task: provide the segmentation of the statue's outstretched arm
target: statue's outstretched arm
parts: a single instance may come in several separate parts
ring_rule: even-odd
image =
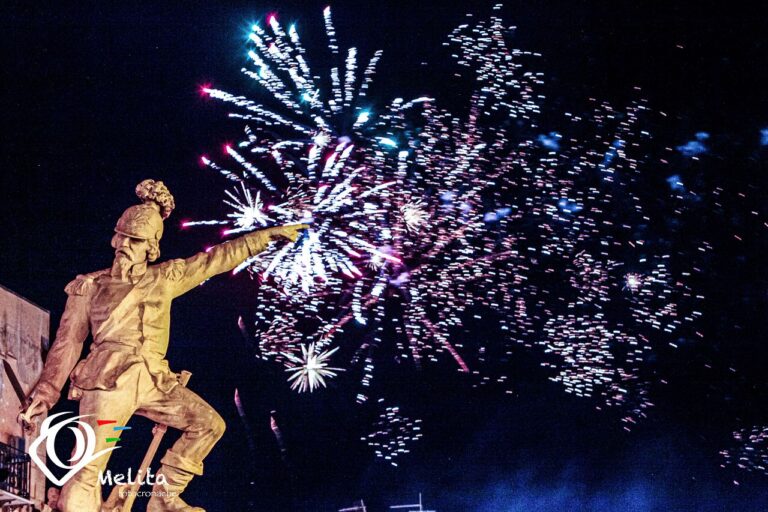
[[[169,268],[169,277],[175,282],[174,297],[181,295],[213,276],[229,271],[247,259],[265,250],[272,239],[284,238],[294,242],[300,233],[309,227],[305,224],[292,225],[273,227],[249,233],[233,240],[219,244],[204,252],[199,253],[185,260],[179,260],[168,262]]]

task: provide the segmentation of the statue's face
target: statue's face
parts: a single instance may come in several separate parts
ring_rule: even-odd
[[[113,236],[111,245],[115,250],[115,260],[121,260],[132,265],[143,263],[147,261],[147,253],[149,249],[149,243],[147,240],[129,237],[120,233],[117,233]]]

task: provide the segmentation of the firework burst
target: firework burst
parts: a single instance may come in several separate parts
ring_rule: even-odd
[[[300,394],[306,391],[313,392],[316,388],[326,386],[325,379],[335,377],[337,371],[344,371],[340,368],[329,367],[327,360],[335,353],[338,348],[326,351],[317,351],[314,344],[309,344],[308,346],[302,345],[302,353],[301,358],[289,353],[285,355],[289,362],[286,371],[292,374],[287,380],[291,383],[291,388],[297,390]]]
[[[365,442],[374,450],[376,456],[388,462],[393,466],[397,466],[397,458],[410,452],[410,445],[422,438],[421,425],[421,420],[408,418],[402,414],[398,406],[386,406],[373,426],[374,431],[360,439]],[[384,401],[380,398],[379,405]]]
[[[398,261],[370,244],[371,233],[385,212],[375,206],[379,195],[387,195],[393,183],[380,182],[372,185],[363,175],[372,173],[361,162],[360,152],[387,147],[395,136],[395,121],[428,97],[406,102],[398,98],[377,115],[369,109],[366,95],[382,52],[376,51],[360,73],[357,49],[349,48],[342,69],[337,66],[330,70],[330,93],[324,94],[322,79],[312,73],[305,57],[306,53],[295,26],[284,29],[274,16],[269,16],[265,27],[254,25],[248,39],[252,45],[248,52],[250,66],[241,71],[267,93],[267,102],[261,103],[208,86],[202,89],[203,94],[238,108],[229,117],[246,122],[245,138],[235,146],[227,145],[224,150],[233,163],[226,167],[204,156],[201,162],[239,185],[237,193],[227,191],[226,205],[233,208],[226,221],[194,221],[186,225],[228,225],[225,235],[245,231],[270,224],[307,223],[311,226],[303,240],[295,247],[286,247],[266,257],[255,258],[241,267],[275,280],[291,295],[307,296],[315,287],[341,286],[340,279],[357,279],[363,274],[357,265],[361,259]],[[328,7],[323,13],[331,53],[335,56],[339,53],[330,12]]]

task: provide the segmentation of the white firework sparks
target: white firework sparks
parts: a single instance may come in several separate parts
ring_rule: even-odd
[[[381,269],[386,263],[386,259],[378,254],[372,254],[369,259],[367,263],[368,268],[372,270],[377,271]]]
[[[768,426],[752,426],[754,427],[740,429],[732,433],[733,441],[733,446],[720,452],[724,460],[723,467],[726,465],[733,465],[742,470],[768,475]]]
[[[403,415],[398,406],[386,406],[373,426],[374,431],[360,439],[374,449],[376,457],[380,458],[388,462],[393,466],[398,466],[396,459],[410,452],[410,445],[422,438],[421,425],[421,419],[412,419]],[[379,399],[378,403],[383,404],[384,399]]]
[[[625,275],[625,288],[633,292],[637,292],[641,287],[643,285],[644,279],[642,275],[637,273],[629,273]]]
[[[429,215],[427,211],[425,211],[424,206],[421,200],[418,200],[405,203],[400,209],[407,230],[412,232],[417,231],[421,228],[426,225]]]
[[[271,15],[264,26],[255,23],[250,29],[249,66],[241,71],[267,93],[268,101],[261,103],[208,86],[201,89],[205,95],[237,107],[239,111],[229,116],[254,124],[245,128],[246,138],[234,146],[227,144],[224,153],[233,160],[234,170],[228,169],[206,157],[201,158],[202,163],[230,180],[252,184],[257,191],[255,205],[251,199],[224,202],[235,211],[228,215],[233,225],[225,234],[250,230],[267,224],[308,223],[312,226],[298,245],[248,261],[236,271],[248,269],[266,278],[272,278],[290,295],[305,298],[317,289],[340,288],[344,279],[355,280],[364,275],[357,265],[366,259],[399,262],[398,258],[380,252],[371,241],[384,212],[378,196],[387,195],[392,184],[360,177],[376,170],[357,166],[363,152],[380,151],[385,141],[400,139],[395,128],[407,111],[431,99],[421,98],[406,102],[399,98],[380,112],[373,112],[366,96],[382,52],[377,50],[364,67],[359,67],[357,49],[349,48],[341,65],[330,69],[330,90],[322,87],[325,82],[310,70],[296,26],[284,27]],[[329,7],[322,13],[332,56],[340,54]],[[223,221],[198,221],[186,225],[227,224]],[[262,197],[281,205],[264,207],[260,202]]]
[[[285,370],[293,374],[287,379],[291,383],[291,389],[298,390],[299,394],[306,391],[313,392],[316,388],[326,386],[325,378],[331,378],[336,376],[338,371],[344,371],[340,368],[329,367],[327,361],[333,353],[337,351],[338,347],[331,350],[321,351],[317,351],[314,343],[307,345],[301,345],[302,353],[301,357],[288,353],[284,354],[289,362],[289,367]]]
[[[233,191],[224,190],[229,199],[225,199],[224,203],[231,207],[233,211],[227,214],[228,220],[189,221],[182,224],[185,227],[204,225],[230,225],[234,227],[223,232],[226,235],[249,231],[264,227],[275,220],[268,216],[265,210],[264,204],[261,200],[259,191],[254,196],[251,190],[246,187],[244,183],[240,182],[240,188]]]

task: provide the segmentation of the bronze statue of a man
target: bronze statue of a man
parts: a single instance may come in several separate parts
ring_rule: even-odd
[[[96,424],[97,419],[108,418],[123,426],[134,413],[182,431],[182,436],[164,455],[158,479],[149,502],[147,512],[204,512],[202,508],[188,506],[179,496],[193,476],[203,474],[203,460],[223,434],[226,425],[219,414],[197,394],[178,384],[177,375],[171,371],[165,358],[169,340],[171,301],[213,276],[228,271],[266,248],[271,239],[282,238],[295,242],[305,225],[280,226],[253,232],[187,258],[151,265],[160,255],[159,244],[163,231],[163,222],[175,206],[174,199],[161,181],[145,180],[137,186],[136,192],[142,203],[128,208],[118,220],[111,244],[116,251],[112,268],[79,276],[65,287],[68,298],[55,341],[48,355],[42,375],[22,416],[28,420],[49,410],[58,400],[68,375],[71,379],[69,398],[80,401],[80,414],[92,415],[82,420]],[[98,474],[107,466],[108,452],[87,465],[64,485],[58,504],[62,512],[98,512],[103,502]],[[83,344],[90,331],[93,338],[90,354],[79,362]],[[109,447],[104,436],[97,436],[96,451]]]

